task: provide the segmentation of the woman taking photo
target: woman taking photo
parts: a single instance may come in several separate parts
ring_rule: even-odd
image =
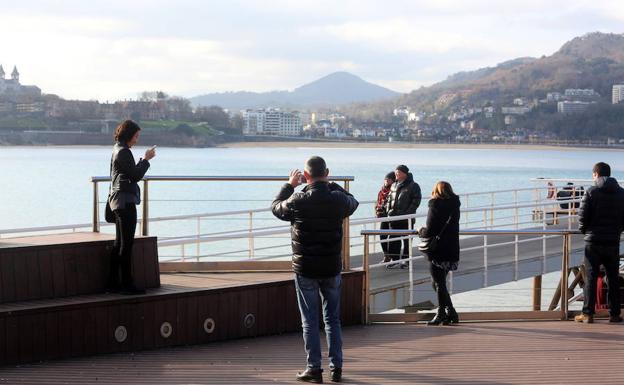
[[[130,149],[136,144],[139,138],[140,128],[133,120],[126,120],[117,127],[114,134],[115,143],[113,149],[110,166],[111,184],[108,202],[113,213],[116,231],[116,236],[110,259],[110,275],[107,289],[111,292],[119,292],[127,295],[144,294],[145,290],[136,288],[132,274],[132,251],[137,221],[137,214],[136,205],[140,204],[140,189],[137,182],[141,180],[150,166],[149,162],[155,155],[154,147],[146,150],[144,158],[135,163],[134,158]]]
[[[427,325],[453,324],[459,321],[458,315],[453,306],[447,287],[447,276],[449,271],[457,270],[460,250],[459,240],[460,199],[454,193],[451,186],[448,182],[440,181],[435,184],[429,204],[426,226],[419,230],[419,237],[426,238],[440,237],[434,250],[425,252],[430,264],[430,272],[437,295],[439,307],[436,316]]]

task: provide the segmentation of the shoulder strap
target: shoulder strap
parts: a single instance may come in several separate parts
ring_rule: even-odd
[[[447,220],[443,227],[437,236],[437,237],[441,237],[445,230],[449,224],[453,216],[452,213]]]

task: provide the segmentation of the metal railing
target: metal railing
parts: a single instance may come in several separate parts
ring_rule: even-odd
[[[141,235],[145,236],[149,235],[150,208],[150,199],[149,190],[150,182],[286,182],[290,178],[287,176],[144,176],[143,180],[142,199]],[[93,186],[92,232],[100,232],[99,199],[99,183],[110,183],[111,179],[109,176],[95,176],[91,178]],[[349,219],[343,221],[343,266],[346,270],[350,268],[350,234]],[[350,183],[354,180],[354,176],[330,176],[328,179],[335,182],[343,182],[345,191],[349,191]],[[250,228],[248,236],[251,243],[253,229]],[[253,249],[253,244],[250,244],[250,253]],[[200,238],[198,233],[196,239]]]
[[[560,304],[559,319],[568,320],[568,288],[569,266],[571,246],[571,236],[580,232],[576,230],[460,230],[459,236],[484,236],[484,269],[487,270],[487,236],[504,235],[513,235],[518,243],[518,236],[527,235],[558,237],[562,237],[563,242],[562,246],[560,292]],[[371,314],[370,253],[370,237],[382,235],[407,237],[411,239],[419,235],[416,230],[364,230],[360,232],[364,239],[363,268],[365,274],[363,289],[363,319],[369,324],[372,317],[375,322],[392,321],[411,321],[423,319],[422,314],[416,315],[407,313],[379,314]],[[515,316],[525,319],[541,319],[545,317],[551,317],[553,312],[540,311],[536,312],[520,312],[506,311],[500,319],[511,319]],[[401,261],[409,261],[409,280],[410,294],[414,289],[414,277],[413,272],[415,259],[423,257],[412,257],[411,252],[412,248],[410,242],[410,254],[408,259]],[[474,319],[482,319],[480,315]],[[453,277],[451,273],[451,288]]]

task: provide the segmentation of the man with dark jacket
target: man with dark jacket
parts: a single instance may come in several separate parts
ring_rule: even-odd
[[[584,262],[587,280],[584,287],[584,303],[582,314],[575,317],[575,322],[593,323],[593,317],[595,310],[597,278],[602,264],[605,269],[608,282],[608,301],[610,317],[608,322],[617,323],[622,322],[620,299],[619,270],[620,255],[619,250],[620,236],[624,228],[624,190],[619,185],[616,179],[611,177],[611,170],[608,164],[601,162],[593,166],[593,177],[595,185],[589,188],[585,193],[579,213],[579,229],[585,236],[585,255]]]
[[[307,369],[297,375],[297,380],[307,382],[322,383],[321,357],[319,327],[319,291],[322,298],[323,314],[328,343],[331,378],[333,382],[340,382],[342,374],[342,343],[340,317],[341,277],[342,261],[341,257],[343,233],[342,228],[343,220],[351,215],[358,206],[358,201],[349,193],[336,184],[328,182],[328,171],[325,161],[321,157],[314,156],[307,160],[303,175],[308,184],[300,193],[294,193],[294,189],[302,183],[300,170],[294,170],[290,172],[288,183],[284,185],[272,204],[272,212],[279,219],[291,222],[291,232],[293,256],[292,261],[299,307],[302,321],[304,344],[307,355]]]
[[[419,186],[413,179],[408,167],[404,165],[398,165],[395,170],[396,180],[391,187],[390,192],[386,200],[386,211],[389,217],[406,215],[415,213],[421,202],[421,190]],[[389,254],[393,260],[397,260],[407,258],[409,254],[409,239],[404,239],[402,243],[401,240],[389,242]],[[390,222],[390,229],[410,229],[414,223],[414,219],[402,219]],[[392,236],[389,238],[397,238],[397,236]],[[390,269],[394,265],[388,265]],[[403,243],[403,250],[400,249]],[[405,264],[400,267],[408,266]]]

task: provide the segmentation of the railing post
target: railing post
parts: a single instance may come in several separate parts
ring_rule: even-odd
[[[201,246],[200,238],[201,234],[201,217],[198,216],[197,219],[197,236],[196,240],[197,256],[196,254],[197,262],[201,261],[200,260],[200,258],[201,250],[200,252]]]
[[[95,232],[100,232],[99,219],[99,200],[98,187],[98,183],[97,181],[93,181],[93,208],[92,231]]]
[[[570,233],[565,233],[563,237],[563,245],[561,286],[561,320],[568,320],[568,276],[570,245]]]
[[[350,269],[350,222],[348,217],[343,220],[343,239],[342,250],[343,266],[343,270],[346,271]],[[345,179],[344,184],[344,188],[348,193],[349,189],[349,181]]]
[[[413,294],[414,288],[414,283],[413,264],[414,262],[412,258],[413,258],[413,242],[412,244],[413,237],[409,235],[408,240],[408,244],[409,250],[408,249],[408,254],[409,282],[409,291],[410,289],[409,298],[409,305],[412,306],[414,302]]]
[[[249,237],[248,241],[249,245],[249,259],[253,259],[254,258],[255,250],[253,235],[253,213],[251,210],[249,213]]]
[[[483,286],[483,287],[487,287],[488,283],[488,249],[487,235],[484,235],[483,243],[484,249],[483,261],[484,265]]]
[[[364,234],[364,245],[363,262],[364,280],[363,285],[362,300],[363,304],[362,308],[364,324],[369,325],[370,301],[370,281],[369,258],[369,236]]]
[[[142,205],[143,203],[142,218],[142,235],[145,236],[149,235],[149,197],[148,184],[148,180],[144,179],[143,182],[143,198]]]
[[[519,238],[518,234],[515,235],[514,250],[514,280],[517,281],[518,279],[518,274],[519,254]]]

